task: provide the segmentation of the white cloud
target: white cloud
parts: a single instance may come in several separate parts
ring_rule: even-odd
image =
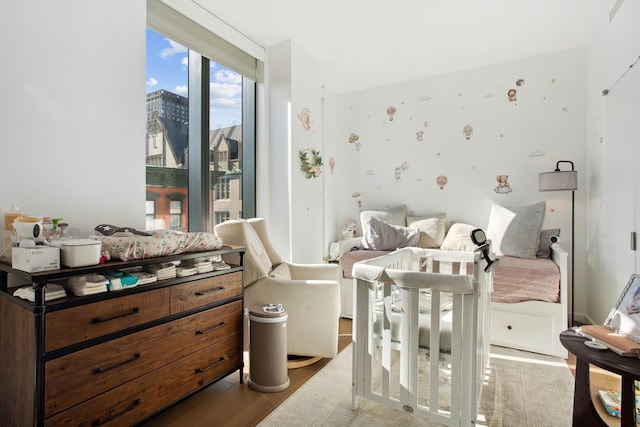
[[[166,40],[168,41],[170,46],[163,49],[160,53],[160,57],[164,59],[166,59],[176,54],[181,53],[185,53],[187,52],[187,48],[169,39]]]
[[[241,85],[238,84],[220,83],[215,82],[210,84],[210,93],[212,98],[230,98],[242,92]]]
[[[186,56],[181,60],[181,64],[186,67],[188,66],[188,56]]]
[[[157,85],[158,84],[158,80],[152,77],[150,77],[148,81],[147,80],[146,85],[152,87]]]
[[[215,81],[220,82],[227,83],[240,84],[242,83],[242,79],[241,75],[231,70],[226,69],[222,70],[215,71],[214,77]]]
[[[188,96],[188,86],[184,85],[178,85],[180,86],[176,86],[175,91],[176,94],[183,96]]]
[[[225,98],[211,98],[211,105],[214,105],[222,107],[240,107],[241,105],[241,99]]]

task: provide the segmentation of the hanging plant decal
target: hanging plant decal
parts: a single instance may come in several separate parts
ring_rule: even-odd
[[[301,169],[305,174],[306,179],[315,178],[319,177],[321,173],[321,168],[323,165],[321,156],[319,151],[308,148],[307,149],[299,151],[299,156],[301,163]]]

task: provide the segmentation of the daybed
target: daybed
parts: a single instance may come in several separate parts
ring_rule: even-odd
[[[567,326],[567,252],[550,239],[560,233],[558,229],[542,230],[545,206],[544,201],[530,206],[506,208],[496,205],[492,207],[486,232],[496,256],[500,261],[495,270],[490,315],[490,343],[497,345],[562,357],[568,354],[559,341],[559,335]],[[383,210],[361,212],[362,237],[344,239],[339,242],[339,260],[341,275],[342,317],[352,318],[354,311],[354,280],[352,274],[353,264],[386,254],[398,247],[413,246],[436,249],[472,251],[475,247],[469,238],[469,232],[476,227],[467,224],[457,223],[450,224],[445,214],[425,215],[406,215],[406,207],[401,206]],[[412,230],[418,230],[418,238]],[[530,237],[535,232],[535,240]]]

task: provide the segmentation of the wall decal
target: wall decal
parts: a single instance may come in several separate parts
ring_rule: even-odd
[[[436,178],[436,183],[440,188],[442,191],[444,188],[444,186],[446,186],[448,182],[448,180],[446,176],[442,175]]]
[[[422,142],[423,140],[424,131],[417,131],[416,134],[416,138],[417,142]]]
[[[424,102],[429,101],[432,99],[430,96],[425,94],[425,95],[420,96],[418,99],[420,102]]]
[[[386,112],[389,117],[389,121],[393,121],[395,113],[396,113],[396,108],[393,106],[389,106],[386,111]]]
[[[497,175],[496,178],[498,184],[494,189],[495,192],[499,194],[507,194],[511,192],[513,190],[508,182],[508,175]]]
[[[473,127],[470,125],[465,125],[463,129],[463,133],[467,141],[469,141],[473,133]]]
[[[429,127],[429,123],[430,125],[429,121],[425,121],[424,123],[424,127],[426,128]]]
[[[331,174],[333,174],[335,166],[335,161],[334,157],[330,157],[329,162]]]
[[[507,93],[507,95],[509,102],[513,102],[517,101],[517,97],[516,96],[517,92],[516,89],[510,89]]]
[[[320,176],[321,172],[321,166],[323,165],[321,156],[319,152],[310,148],[299,151],[299,156],[301,163],[300,169],[305,173],[305,178],[307,179],[316,178]]]
[[[529,157],[534,158],[538,157],[542,157],[546,155],[546,153],[540,150],[535,150],[529,154]]]
[[[370,169],[366,171],[365,174],[369,176],[371,176],[375,175],[375,172],[372,170]]]
[[[353,198],[356,200],[358,209],[361,210],[362,210],[362,202],[360,199],[361,195],[362,194],[358,192],[354,192],[352,195],[352,199]]]
[[[349,136],[349,142],[350,144],[354,144],[356,148],[356,151],[360,151],[360,148],[361,144],[359,141],[359,137],[357,134],[353,133]]]
[[[491,98],[493,98],[495,95],[491,93],[487,93],[484,97],[488,99]]]
[[[298,115],[298,119],[300,120],[303,127],[307,131],[311,129],[311,113],[309,109],[307,108],[303,108],[301,112]]]
[[[515,82],[516,86],[523,86],[525,82],[524,79],[519,79]]]
[[[409,167],[409,163],[405,161],[399,166],[395,168],[395,176],[396,182],[400,180],[401,180],[401,176],[402,172],[406,171]]]

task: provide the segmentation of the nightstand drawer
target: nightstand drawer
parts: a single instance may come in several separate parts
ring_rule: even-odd
[[[184,311],[220,301],[242,294],[242,271],[226,274],[177,285],[171,288],[171,306],[170,310],[171,314],[176,314]]]
[[[122,330],[167,316],[169,312],[169,289],[164,288],[124,296],[52,312],[46,314],[46,329],[45,350],[50,351]]]

